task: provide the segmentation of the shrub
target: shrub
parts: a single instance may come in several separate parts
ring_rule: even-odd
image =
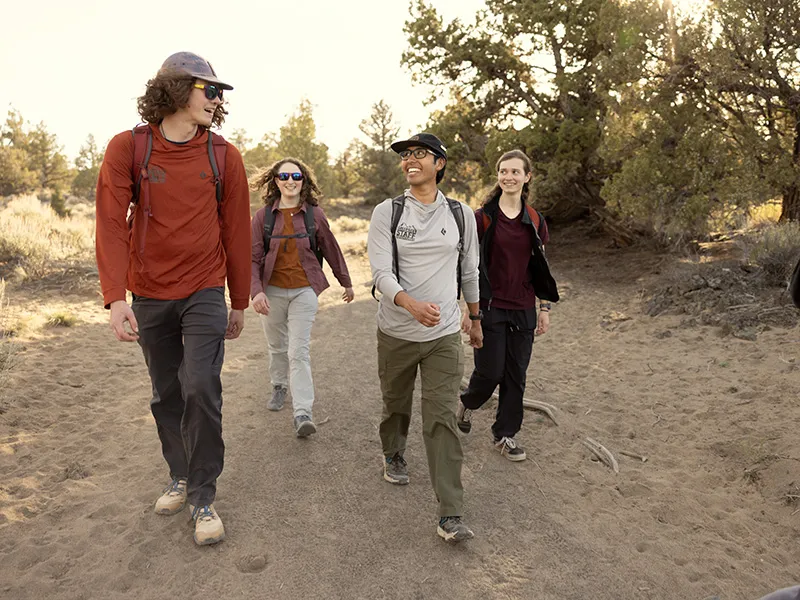
[[[749,262],[758,266],[762,271],[766,284],[777,286],[785,285],[800,255],[800,224],[793,222],[786,222],[766,227],[745,237],[743,243],[745,254],[745,259]]]

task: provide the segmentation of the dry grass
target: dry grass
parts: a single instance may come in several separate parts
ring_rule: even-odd
[[[8,339],[10,336],[6,328],[6,321],[8,318],[8,303],[5,292],[6,284],[4,280],[0,278],[0,387],[6,378],[8,372],[13,365],[16,352],[13,343]]]
[[[78,323],[78,318],[70,313],[62,311],[57,311],[48,315],[45,326],[50,328],[61,327],[72,327]]]
[[[330,221],[330,226],[331,230],[334,234],[354,232],[367,231],[369,227],[369,221],[361,218],[345,216],[344,215]]]
[[[741,242],[745,253],[745,260],[761,268],[766,285],[781,286],[785,285],[800,255],[800,224],[791,222],[784,222],[763,228],[743,237]]]
[[[50,206],[41,202],[34,196],[23,196],[10,199],[0,211],[0,269],[7,274],[13,274],[18,279],[39,279],[55,268],[63,268],[65,263],[69,264],[89,260],[93,245],[94,223],[89,210],[75,211],[71,217],[60,218]]]

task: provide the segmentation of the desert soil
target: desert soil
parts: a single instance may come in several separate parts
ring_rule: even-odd
[[[644,296],[668,264],[681,262],[643,249],[617,250],[580,227],[554,231],[549,256],[564,296],[552,313],[551,331],[536,341],[526,396],[557,406],[558,426],[540,413],[528,412],[519,439],[530,459],[513,464],[495,452],[489,440],[493,409],[478,411],[472,433],[464,437],[465,517],[477,535],[473,541],[450,547],[435,535],[435,502],[427,472],[417,404],[407,456],[412,484],[401,489],[382,481],[378,427],[381,404],[376,369],[375,314],[362,231],[340,235],[358,291],[353,305],[341,304],[338,284],[324,293],[313,333],[312,355],[319,433],[308,441],[294,438],[289,409],[274,414],[265,410],[269,387],[265,339],[255,313],[248,308],[243,337],[227,344],[223,377],[226,460],[216,503],[229,539],[214,547],[195,547],[186,511],[170,518],[154,515],[152,505],[168,478],[148,404],[150,388],[139,347],[114,341],[99,301],[76,288],[10,290],[13,311],[67,310],[80,320],[75,327],[48,329],[26,337],[0,399],[0,597],[11,599],[337,598],[348,599],[689,599],[750,600],[800,580],[799,338],[797,327],[765,327],[752,342],[675,314],[647,315]],[[594,459],[581,442],[588,436],[605,445],[619,460],[619,474]],[[648,457],[645,463],[622,451]]]

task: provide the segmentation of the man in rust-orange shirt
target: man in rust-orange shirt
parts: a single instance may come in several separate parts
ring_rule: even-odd
[[[222,392],[220,376],[224,353],[224,340],[240,336],[249,299],[250,259],[250,218],[247,180],[241,155],[234,146],[211,133],[210,127],[221,125],[227,113],[223,107],[223,91],[233,88],[219,80],[210,64],[196,54],[181,52],[169,56],[137,102],[139,113],[147,125],[136,134],[128,130],[114,137],[108,145],[98,180],[96,254],[105,307],[110,309],[112,331],[120,341],[139,341],[148,367],[154,392],[151,407],[172,481],[154,506],[157,514],[172,515],[189,503],[195,523],[194,541],[202,545],[222,541],[226,533],[214,506],[217,479],[223,468],[224,450],[221,425]],[[145,170],[133,165],[144,140],[152,147]],[[129,205],[135,194],[138,200],[132,208],[132,225],[127,220]],[[228,313],[224,291],[226,279],[232,306]],[[216,172],[222,176],[221,193],[218,198]],[[133,293],[132,306],[126,302],[126,289]]]

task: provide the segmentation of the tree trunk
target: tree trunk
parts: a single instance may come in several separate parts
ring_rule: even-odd
[[[780,222],[791,221],[800,222],[800,188],[796,177],[795,181],[784,190],[783,194],[781,215],[779,220]],[[793,164],[795,168],[800,167],[800,115],[795,114],[795,133],[793,151]]]

